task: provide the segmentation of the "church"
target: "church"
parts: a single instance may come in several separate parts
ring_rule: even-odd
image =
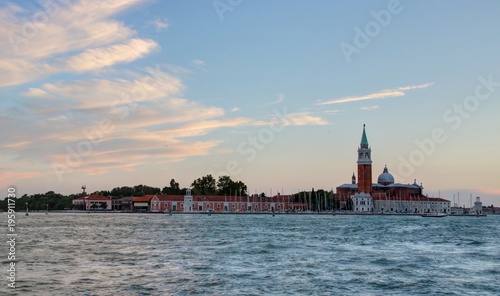
[[[429,197],[423,194],[423,186],[418,184],[415,179],[413,184],[407,184],[395,183],[393,175],[389,173],[387,166],[384,168],[382,173],[378,176],[377,183],[372,183],[372,170],[371,149],[368,143],[368,139],[366,133],[364,124],[360,145],[358,149],[357,171],[357,179],[353,172],[351,183],[341,185],[336,188],[336,198],[340,201],[341,207],[360,213],[426,213],[430,212],[445,213],[450,213],[450,201],[448,200],[436,197]]]

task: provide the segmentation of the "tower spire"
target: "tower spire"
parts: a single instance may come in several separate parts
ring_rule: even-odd
[[[363,124],[363,130],[361,142],[361,148],[368,148],[368,142],[365,129],[365,124]]]
[[[365,125],[363,123],[363,131],[362,135],[361,144],[358,150],[358,162],[357,160],[358,168],[358,193],[364,193],[371,194],[372,190],[372,169],[371,150],[369,147],[365,129]]]

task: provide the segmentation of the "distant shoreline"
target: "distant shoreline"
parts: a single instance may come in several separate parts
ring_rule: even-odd
[[[322,216],[329,215],[351,216],[349,215],[362,216],[421,216],[421,213],[367,213],[345,212],[291,212],[287,213],[283,212],[274,212],[276,213],[268,212],[210,212],[171,212],[172,215],[318,215]],[[49,211],[49,214],[63,214],[65,213],[76,214],[127,214],[142,215],[146,214],[159,215],[171,215],[168,212],[133,212],[111,211],[87,211],[59,210],[57,211]],[[451,214],[447,216],[460,217],[464,216],[469,217],[479,217],[476,215],[460,214]],[[29,213],[41,214],[45,214],[45,211],[40,211],[36,212],[31,212]],[[487,215],[482,215],[478,216],[483,217],[491,215],[500,215],[500,214],[489,214]]]

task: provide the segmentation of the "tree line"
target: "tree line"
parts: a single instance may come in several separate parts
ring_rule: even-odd
[[[228,176],[220,176],[216,179],[210,174],[196,179],[190,185],[193,195],[216,195],[239,196],[249,196],[247,185],[241,181],[234,181]],[[83,196],[83,193],[64,195],[50,191],[44,194],[37,194],[29,195],[25,194],[21,197],[16,199],[16,211],[22,211],[26,209],[26,203],[31,211],[45,211],[48,205],[49,210],[61,210],[73,208],[73,199]],[[175,179],[171,179],[169,185],[162,188],[143,185],[116,187],[109,191],[105,190],[92,192],[91,195],[100,195],[113,198],[134,197],[157,194],[176,195],[185,195],[188,188],[181,188],[179,184]],[[330,191],[326,191],[322,189],[316,191],[313,189],[308,192],[304,191],[296,193],[292,195],[294,202],[301,202],[308,205],[309,210],[316,211],[320,211],[332,209],[342,209],[339,200],[336,200],[334,194]],[[0,209],[7,211],[7,196],[4,200],[0,200]],[[254,197],[266,197],[265,192]],[[347,209],[352,208],[352,204],[347,203]]]
[[[25,194],[16,198],[15,205],[15,212],[24,211],[27,205],[30,211],[45,211],[47,207],[51,210],[61,210],[73,208],[72,200],[83,196],[83,192],[81,193],[66,195],[50,191],[46,193],[40,193],[29,195]],[[241,195],[246,194],[247,186],[241,181],[234,181],[228,176],[220,176],[216,182],[212,175],[209,175],[196,179],[191,183],[192,194],[200,195],[233,194],[241,193]],[[169,185],[162,188],[145,185],[128,186],[116,187],[111,190],[106,190],[94,191],[88,195],[99,195],[107,197],[115,198],[130,197],[128,196],[137,197],[147,195],[159,194],[176,195],[185,195],[187,188],[181,188],[179,184],[175,179],[171,179]],[[6,196],[4,200],[0,200],[0,209],[7,212],[8,201]]]

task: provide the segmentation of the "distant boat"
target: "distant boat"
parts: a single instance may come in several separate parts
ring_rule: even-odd
[[[421,217],[425,217],[440,218],[448,216],[446,213],[424,213],[426,214],[422,214]]]

